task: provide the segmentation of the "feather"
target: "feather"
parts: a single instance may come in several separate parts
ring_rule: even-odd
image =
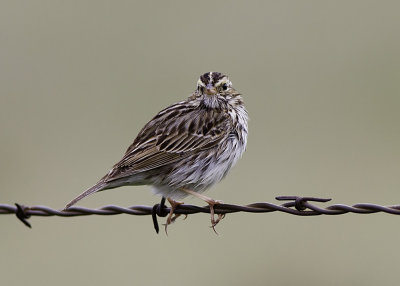
[[[65,210],[67,209],[78,202],[79,201],[87,196],[88,196],[96,192],[106,189],[107,185],[105,182],[101,181],[99,181],[99,182],[90,188],[85,191],[81,194],[66,205]]]

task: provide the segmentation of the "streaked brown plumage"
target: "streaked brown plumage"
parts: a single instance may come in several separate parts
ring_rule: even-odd
[[[150,121],[145,125],[120,161],[95,185],[67,204],[68,208],[83,198],[96,192],[125,185],[151,185],[154,192],[168,198],[171,202],[185,197],[189,194],[197,196],[209,203],[211,208],[217,202],[200,194],[222,179],[241,156],[245,149],[247,141],[248,125],[248,116],[240,94],[233,88],[231,83],[225,75],[215,72],[210,72],[202,75],[197,84],[197,88],[187,100],[172,105],[161,111]],[[171,223],[172,210],[166,224]],[[215,221],[212,212],[212,226],[220,220]]]

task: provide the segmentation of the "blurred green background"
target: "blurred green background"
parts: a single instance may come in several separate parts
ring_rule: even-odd
[[[388,205],[400,203],[400,36],[399,1],[152,1],[0,1],[0,203],[40,204],[60,208],[104,175],[121,156],[144,124],[161,109],[188,96],[194,90],[199,75],[208,71],[218,71],[228,74],[234,85],[243,95],[251,118],[248,149],[243,158],[227,178],[206,194],[227,203],[242,204],[263,201],[273,202],[276,195],[294,195],[332,197],[334,203],[352,204],[366,202]],[[211,231],[208,214],[193,215],[170,226],[168,238],[163,232],[156,236],[149,217],[129,216],[62,218],[31,218],[32,230],[25,227],[12,215],[0,215],[0,277],[2,285],[208,285],[382,285],[397,282],[399,265],[397,251],[400,236],[399,217],[386,214],[362,215],[350,214],[332,217],[297,217],[282,213],[256,214],[229,214],[217,227],[219,237]],[[125,206],[142,204],[152,205],[160,200],[145,186],[110,190],[87,198],[79,205],[91,207],[113,204]],[[186,203],[204,205],[196,199],[187,199]]]

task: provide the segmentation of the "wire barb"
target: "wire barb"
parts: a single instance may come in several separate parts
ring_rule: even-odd
[[[26,211],[28,208],[23,205],[21,205],[17,203],[15,203],[17,209],[15,213],[18,219],[28,227],[31,228],[31,224],[26,220],[29,219],[31,215],[26,212]]]
[[[257,213],[282,212],[299,216],[335,215],[339,215],[348,213],[367,214],[382,212],[395,215],[400,215],[400,205],[387,206],[383,206],[375,204],[361,203],[350,206],[342,204],[335,204],[322,208],[312,203],[326,203],[332,199],[310,197],[290,196],[279,196],[275,198],[279,201],[287,201],[280,205],[264,202],[255,203],[242,206],[229,204],[220,204],[216,205],[214,210],[215,214],[220,214],[224,215],[230,213],[242,212]],[[157,216],[164,217],[170,212],[170,208],[165,206],[165,200],[161,200],[160,204],[152,206],[144,206],[140,205],[132,206],[126,208],[113,205],[107,205],[97,209],[92,209],[74,206],[66,210],[58,210],[45,206],[32,206],[30,207],[18,204],[14,206],[6,204],[0,204],[0,214],[15,214],[20,221],[24,223],[28,228],[32,225],[26,220],[33,216],[55,216],[70,217],[92,215],[116,215],[120,214],[139,215],[151,215],[153,220],[153,225],[158,234],[159,228],[157,220]],[[202,207],[183,204],[174,210],[174,214],[182,214],[186,215],[200,213],[210,213],[210,208],[207,206]]]
[[[319,202],[326,202],[331,201],[331,199],[308,197],[288,196],[279,196],[274,199],[281,201],[292,200],[294,200],[294,206],[298,211],[303,211],[307,209],[307,207],[306,202],[310,201]],[[286,204],[284,205],[287,207],[291,207],[293,203],[292,201],[292,203]]]
[[[152,209],[152,215],[153,225],[155,230],[158,235],[159,231],[159,227],[158,223],[157,216],[163,217],[167,216],[169,212],[167,211],[166,210],[165,204],[166,198],[164,197],[162,197],[161,201],[159,204],[155,204]]]

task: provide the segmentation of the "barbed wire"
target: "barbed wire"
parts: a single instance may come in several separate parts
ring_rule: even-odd
[[[384,206],[367,203],[360,203],[352,205],[336,204],[328,206],[324,208],[311,203],[312,202],[326,203],[332,199],[292,196],[280,196],[275,198],[280,201],[289,201],[280,205],[264,202],[259,202],[241,206],[242,205],[225,204],[223,203],[214,205],[215,214],[226,214],[240,212],[256,213],[281,212],[299,216],[338,215],[349,213],[368,214],[382,212],[396,215],[400,215],[400,205]],[[32,227],[28,220],[31,216],[52,216],[71,217],[93,215],[116,215],[120,214],[139,215],[152,215],[154,227],[157,233],[159,229],[157,220],[157,216],[164,217],[170,212],[170,208],[166,207],[162,200],[161,204],[157,204],[153,206],[138,205],[127,207],[122,207],[114,205],[108,205],[95,209],[75,206],[71,207],[67,210],[58,210],[45,206],[40,205],[34,206],[0,204],[0,214],[14,214],[28,227]],[[174,214],[181,214],[186,215],[200,213],[210,213],[210,206],[198,207],[200,206],[182,204],[174,210]]]

